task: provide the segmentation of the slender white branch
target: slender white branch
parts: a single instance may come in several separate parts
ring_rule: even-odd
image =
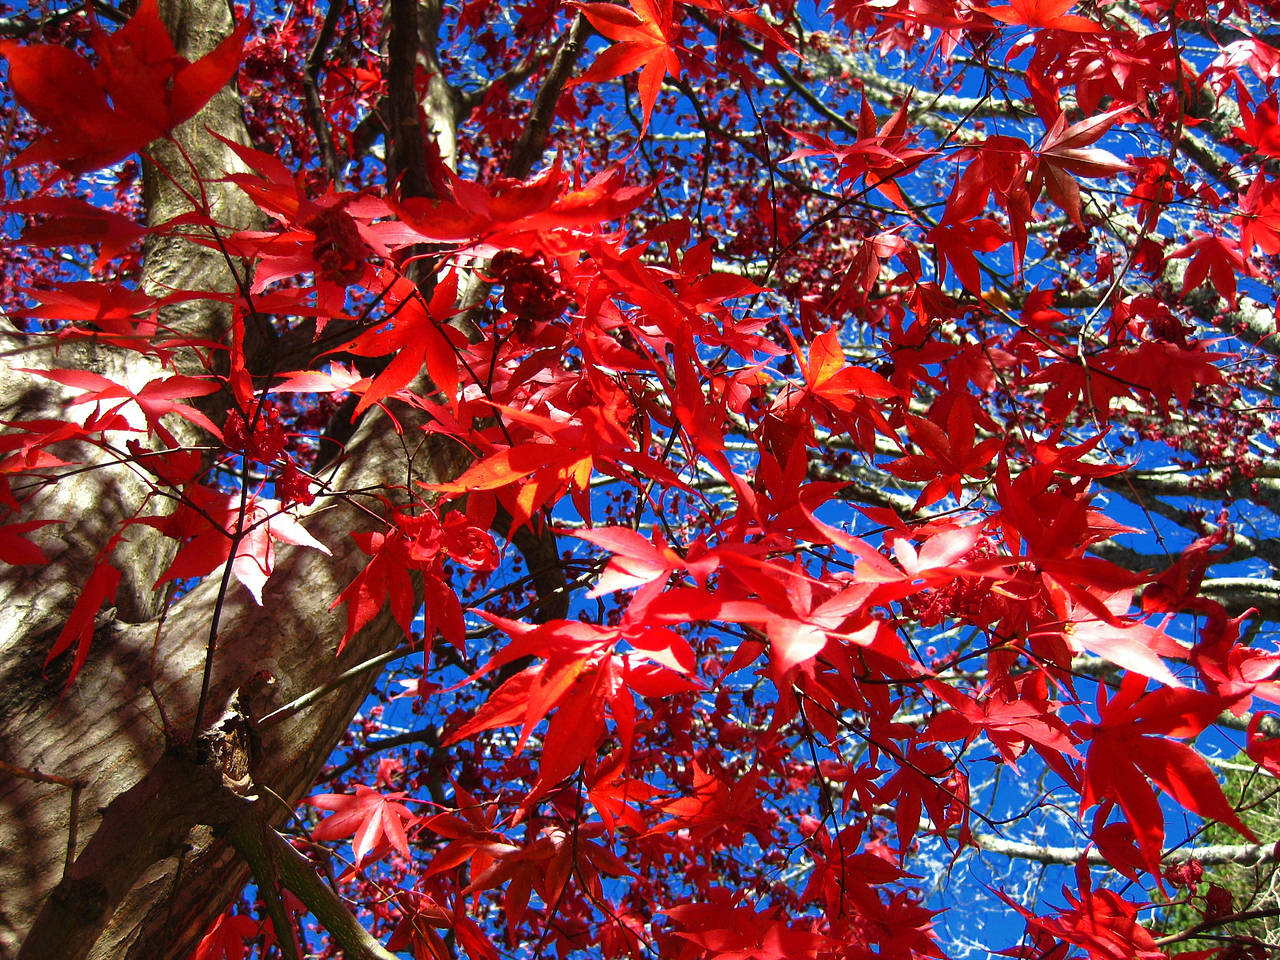
[[[1053,846],[1007,840],[986,834],[974,833],[973,838],[976,846],[986,852],[1048,864],[1073,865],[1084,856],[1089,864],[1106,865],[1107,861],[1096,848]],[[1276,861],[1278,843],[1258,844],[1230,844],[1212,845],[1196,848],[1180,848],[1169,851],[1162,858],[1166,864],[1186,863],[1196,859],[1205,866],[1227,864],[1253,865]]]

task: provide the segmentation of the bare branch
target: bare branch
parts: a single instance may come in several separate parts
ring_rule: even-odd
[[[341,165],[333,144],[329,126],[319,94],[318,79],[327,52],[333,41],[338,21],[347,8],[347,0],[331,0],[320,32],[306,63],[303,80],[307,106],[307,114],[330,182],[337,182],[341,172]]]
[[[981,833],[973,833],[975,845],[981,850],[1009,857],[1056,865],[1074,865],[1084,856],[1089,864],[1104,865],[1108,862],[1096,848],[1053,846],[1013,841]],[[1278,860],[1277,844],[1240,844],[1236,845],[1213,845],[1196,848],[1180,848],[1168,851],[1162,858],[1165,863],[1187,863],[1195,859],[1205,866],[1227,864],[1254,865]]]

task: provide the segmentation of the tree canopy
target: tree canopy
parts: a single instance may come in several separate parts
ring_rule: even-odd
[[[208,0],[92,0],[0,10],[5,174],[0,425],[0,958],[498,957],[709,960],[896,960],[997,955],[1033,960],[1265,957],[1275,901],[1199,885],[1205,869],[1274,862],[1273,821],[1249,810],[1280,776],[1280,577],[1275,285],[1280,272],[1280,38],[1269,2],[866,0],[748,5],[729,0],[269,2],[251,8]]]

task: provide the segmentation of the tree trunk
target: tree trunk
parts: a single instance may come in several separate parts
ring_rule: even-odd
[[[45,666],[45,657],[110,536],[129,516],[161,513],[166,507],[132,471],[96,452],[95,469],[72,471],[32,493],[14,520],[61,517],[32,536],[51,559],[45,567],[0,566],[0,850],[0,958],[186,958],[203,931],[247,880],[245,861],[215,835],[226,791],[181,759],[192,734],[213,619],[218,617],[205,727],[265,670],[275,679],[275,705],[288,703],[403,639],[398,626],[384,614],[335,656],[344,613],[328,606],[366,562],[348,534],[375,526],[379,503],[320,502],[301,522],[334,554],[284,546],[261,608],[235,583],[221,596],[218,572],[163,611],[152,585],[173,554],[171,544],[137,525],[111,557],[123,574],[115,610],[99,616],[88,661],[68,688],[69,654]],[[252,772],[258,809],[280,824],[312,783],[372,685],[372,670],[263,732]],[[25,366],[91,369],[136,388],[167,371],[124,351],[86,343],[55,350],[17,335],[0,366],[0,420],[65,416],[66,389],[14,370]],[[338,489],[402,488],[409,474],[426,481],[452,478],[462,468],[461,450],[430,442],[407,464],[404,439],[416,444],[416,422],[402,417],[405,439],[380,412],[362,420],[331,483]],[[254,225],[259,214],[237,188],[211,181],[232,166],[231,153],[205,130],[246,141],[238,96],[226,89],[179,133],[184,149],[200,169],[216,217],[232,230]],[[176,237],[149,244],[145,272],[152,289],[231,289],[236,281],[223,257]],[[219,0],[160,0],[180,53],[196,59],[230,31],[229,5]],[[145,182],[149,223],[162,223],[185,209],[182,185],[192,182],[176,149],[160,144]],[[225,306],[196,300],[163,318],[186,333],[225,341],[228,322]],[[433,122],[452,131],[452,113]]]

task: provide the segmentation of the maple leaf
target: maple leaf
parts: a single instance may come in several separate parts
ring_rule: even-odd
[[[944,259],[951,267],[964,289],[976,295],[981,295],[981,282],[979,274],[979,264],[973,252],[991,253],[1010,240],[1010,236],[1000,224],[988,218],[984,218],[950,225],[939,225],[928,232],[925,239],[933,244],[939,257]]]
[[[1114,350],[1099,358],[1102,366],[1111,370],[1116,375],[1105,379],[1126,381],[1140,388],[1156,400],[1162,409],[1168,409],[1170,400],[1175,398],[1181,406],[1190,403],[1198,388],[1224,383],[1224,377],[1218,365],[1233,358],[1231,353],[1208,350],[1203,342],[1194,342],[1183,345],[1162,340],[1143,340],[1130,350]]]
[[[1025,918],[1029,933],[1046,935],[1050,943],[1061,941],[1083,948],[1090,960],[1164,960],[1166,954],[1160,950],[1151,931],[1138,922],[1137,915],[1147,904],[1129,902],[1111,889],[1094,890],[1086,859],[1082,856],[1076,867],[1078,896],[1063,889],[1069,905],[1050,917],[1036,916],[1001,892],[999,896]],[[1057,960],[1059,953],[1038,951],[1022,955]]]
[[[536,254],[540,235],[557,231],[595,229],[604,221],[618,219],[632,210],[654,190],[654,186],[623,186],[624,172],[620,167],[605,168],[575,190],[559,159],[535,178],[524,181],[500,177],[483,184],[462,178],[433,153],[428,158],[428,170],[432,177],[435,199],[409,197],[389,206],[399,218],[407,242],[425,241],[465,246],[485,239],[494,246]]]
[[[92,371],[75,369],[22,370],[83,391],[65,402],[70,407],[91,403],[102,405],[104,401],[121,400],[110,408],[108,414],[120,413],[131,402],[143,413],[143,423],[131,424],[140,428],[143,424],[169,446],[178,446],[177,440],[162,424],[162,417],[172,414],[183,418],[221,439],[221,431],[199,410],[175,401],[217,392],[219,386],[214,380],[180,375],[149,380],[138,392]]]
[[[757,33],[773,44],[798,56],[802,56],[794,46],[792,38],[781,32],[751,8],[730,9],[723,0],[687,0],[688,4],[722,16],[728,16]]]
[[[392,249],[413,242],[408,228],[391,219],[391,204],[379,197],[326,189],[322,196],[312,199],[303,178],[294,177],[279,159],[215,134],[219,140],[257,174],[233,173],[224,178],[241,189],[264,213],[282,223],[276,230],[242,230],[228,238],[215,240],[212,246],[257,260],[251,292],[257,294],[254,307],[261,312],[315,313],[318,338],[329,320],[343,317],[347,288],[356,283],[371,288],[395,283],[395,275],[378,269],[369,262],[372,258],[390,259]],[[260,293],[274,282],[300,273],[312,273],[315,281],[315,307],[304,307],[300,302],[310,291],[281,289],[264,298]],[[391,309],[403,294],[388,304]]]
[[[1012,4],[992,7],[975,3],[973,9],[1009,25],[1062,30],[1080,33],[1098,33],[1103,29],[1098,24],[1083,17],[1066,13],[1078,0],[1012,0]]]
[[[1253,833],[1237,816],[1203,757],[1178,739],[1196,736],[1218,717],[1226,702],[1225,698],[1189,689],[1164,688],[1146,695],[1147,679],[1137,672],[1126,673],[1119,690],[1108,700],[1104,685],[1098,687],[1099,723],[1090,726],[1092,740],[1086,757],[1081,804],[1082,811],[1108,797],[1118,802],[1133,830],[1148,869],[1157,871],[1164,839],[1164,817],[1148,778],[1185,808],[1207,819],[1221,821],[1256,843]]]
[[[1015,768],[1019,757],[1026,752],[1029,743],[1034,743],[1047,750],[1075,758],[1080,758],[1067,724],[1055,715],[1043,696],[1046,682],[1042,674],[1031,674],[1019,681],[1014,689],[998,687],[971,697],[946,683],[929,682],[929,687],[953,708],[934,715],[922,732],[922,739],[971,740],[979,733],[985,733],[1004,761]]]
[[[46,657],[46,665],[74,644],[76,648],[73,662],[66,681],[68,688],[86,661],[94,631],[96,614],[105,602],[113,601],[121,576],[121,571],[101,557],[90,574],[63,627]],[[118,534],[103,553],[109,553],[119,539]]]
[[[1200,587],[1208,567],[1213,563],[1222,560],[1229,550],[1222,545],[1230,529],[1226,527],[1222,527],[1210,535],[1199,538],[1182,550],[1172,565],[1143,590],[1141,599],[1143,612],[1176,612],[1187,609],[1209,612],[1213,609],[1202,604],[1213,603],[1200,596]]]
[[[588,798],[598,812],[608,831],[613,834],[620,824],[639,834],[643,834],[646,828],[644,821],[636,805],[645,804],[659,794],[658,788],[624,775],[627,758],[623,750],[618,750],[597,764],[593,776],[587,778],[586,787]]]
[[[330,556],[330,550],[315,539],[275,501],[263,498],[248,498],[242,514],[239,494],[224,493],[193,484],[183,491],[184,501],[175,512],[167,516],[141,517],[139,521],[154,527],[166,535],[185,542],[156,583],[156,587],[167,581],[201,577],[230,561],[232,574],[251,594],[257,604],[262,605],[262,591],[275,565],[275,541],[309,547]]]
[[[340,394],[357,389],[368,384],[368,378],[363,378],[355,368],[338,363],[332,363],[324,370],[303,370],[281,373],[282,382],[271,388],[267,393],[329,393]]]
[[[868,101],[864,97],[858,123],[859,140],[842,147],[823,137],[803,131],[789,130],[789,134],[809,146],[792,152],[783,162],[810,156],[830,155],[840,162],[839,183],[852,182],[863,176],[868,189],[875,189],[904,211],[911,209],[893,178],[910,170],[932,155],[934,151],[912,147],[908,127],[909,97],[877,130],[877,119]]]
[[[378,854],[379,850],[392,848],[408,859],[410,855],[407,830],[420,822],[401,801],[407,796],[402,791],[384,794],[364,784],[354,784],[355,794],[325,794],[309,797],[304,802],[323,810],[331,811],[332,815],[321,821],[310,833],[314,840],[332,840],[353,837],[352,844],[355,868],[359,869],[366,860]]]
[[[26,539],[23,535],[54,522],[53,520],[34,520],[0,525],[0,561],[13,565],[34,564],[43,564],[48,562],[48,558],[40,547]]]
[[[940,226],[947,227],[977,218],[985,211],[988,198],[993,196],[1006,212],[1013,243],[1015,276],[1020,273],[1028,240],[1026,225],[1031,220],[1034,197],[1029,188],[1030,174],[1035,165],[1035,158],[1029,146],[1021,139],[997,134],[966,148],[955,156],[962,169],[951,191]]]
[[[714,837],[718,840],[750,833],[764,846],[771,840],[771,824],[757,793],[761,778],[757,770],[740,777],[728,777],[721,771],[705,768],[696,757],[690,761],[691,791],[688,795],[651,804],[655,811],[670,818],[650,827],[649,834],[658,834],[687,830],[691,841],[701,843]]]
[[[830,938],[811,929],[802,921],[790,922],[779,916],[778,911],[766,908],[758,912],[749,906],[737,906],[737,898],[717,886],[709,892],[710,903],[684,903],[667,908],[666,914],[681,927],[675,935],[702,948],[706,956],[723,960],[814,960],[831,946]]]
[[[71,322],[59,331],[61,337],[87,336],[106,337],[113,342],[130,349],[156,349],[151,340],[158,328],[155,310],[170,298],[157,299],[119,283],[103,283],[88,281],[72,281],[48,290],[24,291],[38,301],[34,306],[12,312],[12,316],[39,318]]]
[[[1259,712],[1254,714],[1249,723],[1246,752],[1250,759],[1275,776],[1280,776],[1280,739],[1263,734],[1263,725],[1265,721],[1275,721],[1275,715]]]
[[[965,477],[977,480],[986,479],[986,467],[1002,447],[1004,441],[997,436],[979,440],[976,435],[975,412],[965,394],[947,398],[951,401],[945,417],[945,429],[932,418],[943,419],[935,411],[946,408],[941,398],[934,405],[930,420],[906,414],[906,424],[913,441],[923,452],[919,454],[909,454],[886,465],[886,469],[903,480],[928,481],[917,500],[916,507],[931,505],[948,494],[961,499]]]
[[[205,57],[193,63],[178,55],[169,34],[159,16],[159,0],[142,0],[130,21],[110,35],[94,23],[90,38],[100,61],[96,68],[75,52],[59,45],[21,45],[12,41],[0,41],[0,55],[9,61],[9,82],[16,99],[48,130],[10,163],[10,167],[53,161],[70,174],[79,174],[111,164],[135,152],[194,115],[234,76],[251,22],[246,18]],[[66,95],[68,88],[76,91],[74,98]]]
[[[1252,147],[1258,154],[1268,157],[1280,157],[1280,107],[1278,107],[1277,95],[1273,93],[1253,110],[1249,110],[1242,102],[1237,104],[1244,122],[1244,127],[1234,127],[1233,132]]]
[[[629,0],[630,9],[610,3],[580,3],[576,4],[590,23],[603,35],[616,43],[597,57],[589,69],[576,79],[575,83],[595,83],[608,80],[640,69],[639,90],[642,112],[642,136],[647,129],[663,81],[667,74],[679,74],[680,62],[672,43],[675,31],[672,21],[672,0]]]
[[[1033,161],[1031,150],[1024,140],[1004,135],[988,137],[958,152],[956,158],[963,166],[949,196],[942,225],[951,225],[967,221],[979,216],[985,209],[988,198],[994,192],[1009,212],[1012,206],[1030,212],[1026,188],[1027,175]],[[1021,197],[1026,202],[1014,204],[1014,197]]]
[[[633,529],[620,527],[598,527],[590,530],[574,532],[574,536],[611,552],[612,557],[588,597],[602,596],[616,591],[651,584],[654,590],[661,588],[672,573],[686,569],[692,573],[699,584],[703,584],[719,563],[715,553],[697,544],[682,556],[664,543],[655,527],[652,542]]]
[[[941,836],[952,826],[957,826],[962,836],[968,832],[969,809],[966,781],[949,776],[952,766],[949,756],[931,745],[921,745],[911,741],[894,773],[882,786],[875,789],[874,794],[877,803],[888,803],[893,807],[900,860],[906,855],[920,827],[921,813],[927,811],[932,822],[930,832]]]
[[[821,653],[831,639],[838,637],[856,643],[870,643],[875,636],[866,637],[859,632],[845,629],[856,622],[856,615],[865,609],[873,588],[860,584],[836,591],[824,598],[823,591],[812,591],[805,580],[797,579],[790,590],[786,591],[787,605],[761,606],[761,622],[770,641],[771,663],[778,676],[784,675],[793,668],[806,663]],[[743,603],[739,608],[745,616],[750,616],[749,607]]]
[[[1071,599],[1062,598],[1061,604],[1064,614],[1062,623],[1040,628],[1060,633],[1074,654],[1090,651],[1125,669],[1175,687],[1184,685],[1164,663],[1161,656],[1185,660],[1187,651],[1160,629],[1141,622],[1116,620],[1130,607],[1133,589],[1122,589],[1091,601],[1089,591],[1073,590]],[[1063,596],[1058,592],[1055,601]]]
[[[433,927],[448,930],[456,923],[458,918],[427,894],[401,890],[394,897],[402,915],[386,945],[387,949],[395,953],[410,952],[416,960],[438,960],[450,956],[450,950],[444,939]]]
[[[1207,691],[1225,700],[1224,707],[1239,715],[1245,714],[1254,697],[1274,703],[1280,703],[1280,682],[1276,678],[1280,671],[1280,654],[1252,648],[1239,642],[1241,623],[1257,613],[1252,609],[1234,618],[1226,618],[1224,609],[1206,598],[1202,598],[1205,602],[1203,608],[1208,614],[1199,642],[1193,648],[1190,659],[1199,672]]]
[[[1263,253],[1270,255],[1280,253],[1280,183],[1266,180],[1265,176],[1260,170],[1249,189],[1240,199],[1238,208],[1240,216],[1234,219],[1241,232],[1241,251],[1246,256],[1252,256],[1254,249],[1261,249]]]
[[[1075,176],[1092,177],[1111,177],[1120,172],[1132,169],[1131,165],[1103,149],[1090,146],[1110,129],[1118,118],[1128,113],[1127,109],[1121,108],[1079,121],[1068,126],[1065,113],[1060,113],[1035,151],[1036,162],[1028,189],[1030,197],[1034,200],[1044,188],[1054,202],[1077,224],[1083,226],[1080,192]]]
[[[343,603],[347,604],[347,628],[339,643],[338,651],[389,602],[393,617],[406,635],[410,637],[416,599],[410,570],[422,572],[426,601],[424,613],[424,634],[429,641],[437,630],[458,649],[465,651],[465,628],[459,603],[442,566],[446,557],[474,571],[487,572],[498,565],[497,547],[487,532],[471,524],[464,513],[452,512],[442,524],[434,510],[425,509],[414,515],[394,513],[392,528],[385,532],[352,532],[352,537],[371,560],[331,604],[331,609]]]
[[[228,911],[219,915],[205,933],[188,960],[244,960],[249,949],[245,941],[257,938],[262,932],[263,926],[253,917]]]
[[[467,721],[444,741],[449,745],[498,726],[522,725],[514,750],[519,754],[536,726],[555,709],[543,738],[538,779],[520,808],[527,809],[535,799],[576,770],[596,749],[605,732],[605,704],[612,710],[624,748],[629,749],[634,723],[633,690],[641,696],[658,697],[696,687],[687,677],[693,673],[694,653],[687,641],[671,629],[627,620],[614,628],[576,621],[550,621],[544,624],[526,624],[483,611],[482,615],[514,639],[475,674],[476,678],[503,665],[530,656],[547,658],[543,665],[529,667],[504,682]],[[630,643],[636,653],[618,657],[612,652],[619,642]]]
[[[43,196],[0,204],[0,209],[29,216],[41,215],[47,218],[42,222],[29,224],[23,232],[20,242],[35,246],[58,246],[90,243],[99,245],[99,255],[94,264],[95,270],[100,270],[109,262],[151,231],[123,215],[96,207],[80,198],[72,196]]]
[[[250,593],[258,604],[262,605],[262,592],[275,566],[275,542],[279,542],[316,549],[327,556],[331,554],[329,549],[309,534],[293,516],[283,510],[279,502],[258,497],[246,510],[241,528],[242,534],[231,562],[233,575]]]
[[[356,414],[405,388],[425,369],[437,391],[441,391],[452,405],[457,403],[459,383],[458,355],[467,338],[447,321],[460,311],[454,306],[459,287],[457,271],[451,271],[436,286],[429,301],[424,303],[413,284],[403,279],[396,281],[385,296],[393,317],[388,325],[370,329],[333,352],[353,353],[358,356],[393,356],[385,368],[368,383],[356,408]]]
[[[0,436],[0,452],[9,453],[0,463],[0,475],[67,465],[65,461],[51,453],[46,448],[66,441],[98,439],[100,434],[110,431],[128,431],[132,426],[117,412],[99,416],[96,411],[81,424],[50,418],[31,420],[0,421],[5,426],[11,428],[9,433]]]
[[[514,926],[525,917],[530,893],[536,889],[543,902],[556,903],[574,872],[586,887],[598,895],[600,891],[599,870],[614,876],[636,876],[606,848],[591,840],[606,832],[602,820],[576,824],[572,835],[560,826],[543,827],[534,839],[521,847],[502,854],[485,870],[473,870],[473,880],[461,893],[466,894],[506,885],[504,904],[506,915]]]
[[[685,485],[662,461],[634,449],[634,439],[617,419],[618,411],[592,405],[549,417],[496,403],[492,404],[511,421],[541,433],[545,438],[502,448],[476,462],[452,483],[421,485],[427,489],[455,495],[480,491],[501,491],[503,503],[512,514],[516,528],[524,525],[548,502],[559,498],[568,487],[573,489],[575,503],[585,517],[590,517],[590,503],[585,494],[595,469],[630,483],[629,476],[621,467],[622,463],[680,487]]]
[[[857,401],[867,398],[902,398],[903,392],[874,371],[847,362],[837,328],[833,327],[812,339],[807,360],[800,355],[798,345],[795,350],[802,373],[806,381],[808,393],[837,409],[851,412],[860,407]]]
[[[1256,275],[1256,271],[1246,257],[1238,239],[1218,234],[1193,231],[1191,240],[1168,255],[1168,259],[1190,258],[1183,280],[1180,296],[1184,296],[1207,280],[1211,280],[1215,291],[1226,299],[1233,310],[1237,305],[1237,276],[1251,277]]]

